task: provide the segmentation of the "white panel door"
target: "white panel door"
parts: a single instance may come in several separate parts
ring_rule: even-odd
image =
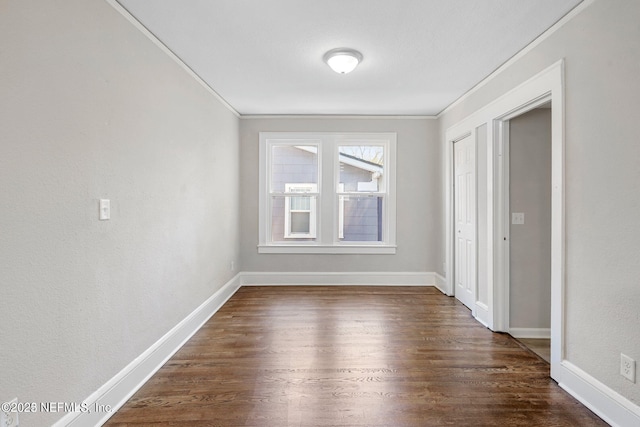
[[[455,181],[454,193],[455,237],[455,283],[455,297],[473,311],[476,298],[476,160],[476,151],[475,142],[472,136],[468,136],[454,144],[454,151],[455,169],[454,173]]]

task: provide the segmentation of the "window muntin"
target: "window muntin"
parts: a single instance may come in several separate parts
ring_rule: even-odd
[[[260,133],[260,188],[265,189],[260,192],[259,253],[395,253],[395,133],[368,134],[292,133],[269,133]]]

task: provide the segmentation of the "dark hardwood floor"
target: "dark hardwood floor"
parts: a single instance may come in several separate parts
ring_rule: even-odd
[[[215,314],[207,324],[112,417],[107,426],[419,426],[600,426],[607,425],[549,379],[549,365],[508,335],[493,333],[475,321],[468,310],[454,299],[428,287],[306,287],[243,287]]]

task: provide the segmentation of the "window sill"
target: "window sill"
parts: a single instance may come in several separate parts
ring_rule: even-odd
[[[329,246],[311,245],[258,245],[258,253],[263,254],[378,254],[395,254],[398,246],[392,245],[333,245]]]

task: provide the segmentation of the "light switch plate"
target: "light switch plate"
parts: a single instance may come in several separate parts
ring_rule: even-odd
[[[512,224],[524,224],[525,222],[525,214],[523,213],[512,213]]]
[[[100,199],[99,204],[99,219],[102,220],[109,220],[110,218],[110,200],[108,199]]]

